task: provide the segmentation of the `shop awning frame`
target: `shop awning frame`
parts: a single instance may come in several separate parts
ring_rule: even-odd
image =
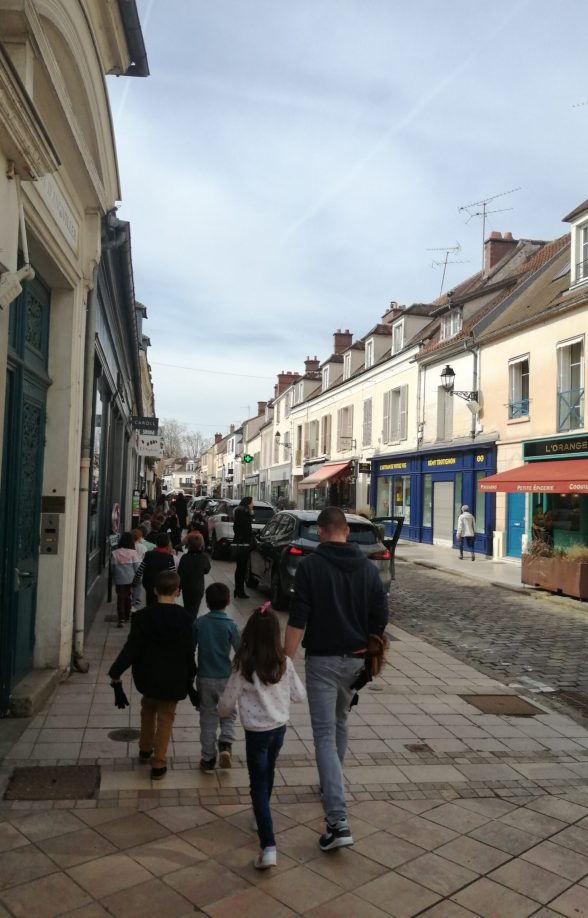
[[[332,479],[342,474],[345,470],[349,470],[351,465],[349,461],[335,463],[328,463],[322,466],[303,479],[298,485],[298,489],[304,490],[318,487]]]
[[[536,461],[478,480],[478,490],[482,492],[523,493],[565,493],[588,494],[588,459],[564,459],[548,461]]]

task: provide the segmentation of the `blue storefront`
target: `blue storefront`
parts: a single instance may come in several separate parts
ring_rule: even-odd
[[[463,446],[416,452],[410,454],[372,457],[370,505],[377,516],[400,515],[406,517],[401,537],[414,541],[456,547],[455,532],[461,505],[468,504],[476,519],[475,549],[482,554],[492,555],[492,539],[495,522],[495,503],[493,495],[480,492],[477,485],[481,479],[496,472],[496,451],[494,443],[473,445],[469,443]]]

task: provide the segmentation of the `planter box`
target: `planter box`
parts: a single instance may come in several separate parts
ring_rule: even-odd
[[[560,558],[536,557],[523,554],[521,569],[521,580],[524,584],[535,586],[550,592],[566,595],[583,600],[588,600],[588,563],[570,562]]]

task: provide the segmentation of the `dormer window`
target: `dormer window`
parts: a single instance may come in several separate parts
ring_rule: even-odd
[[[588,223],[585,223],[577,229],[576,246],[576,263],[574,275],[574,283],[583,283],[588,281]]]
[[[396,354],[401,351],[404,345],[404,320],[395,323],[392,327],[392,354]]]
[[[462,315],[460,310],[454,309],[443,317],[441,325],[441,340],[443,341],[448,340],[460,332],[462,328]]]
[[[327,366],[323,368],[322,375],[322,390],[325,391],[329,388],[329,367]]]
[[[373,339],[369,339],[365,344],[365,368],[367,369],[373,366],[374,360],[374,343]]]
[[[344,363],[343,376],[344,380],[350,379],[351,373],[351,352],[344,354]]]

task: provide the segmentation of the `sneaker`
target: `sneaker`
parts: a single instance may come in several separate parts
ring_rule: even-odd
[[[146,751],[140,750],[139,753],[139,757],[140,761],[145,762],[150,760],[153,754],[153,750],[150,750]]]
[[[277,851],[275,846],[271,847],[267,847],[261,850],[255,860],[253,866],[257,869],[263,870],[276,865],[277,863]]]
[[[325,833],[319,838],[319,846],[322,851],[327,851],[342,847],[353,845],[354,841],[348,826],[340,827],[332,827],[327,824]]]
[[[219,768],[224,769],[230,769],[232,765],[231,750],[231,744],[229,743],[223,742],[219,744]]]
[[[200,770],[204,773],[209,774],[213,774],[215,769],[216,762],[216,758],[213,758],[209,760],[201,759],[200,762]]]
[[[163,778],[167,772],[167,767],[163,766],[158,768],[154,767],[151,768],[151,780],[159,780]]]

